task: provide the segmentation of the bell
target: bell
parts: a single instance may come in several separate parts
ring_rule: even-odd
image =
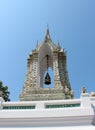
[[[43,82],[47,85],[51,84],[51,79],[48,73],[48,71],[45,78],[45,82]]]

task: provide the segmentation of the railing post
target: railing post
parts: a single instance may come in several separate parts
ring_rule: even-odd
[[[81,107],[91,107],[91,105],[89,93],[81,93]]]
[[[36,109],[44,109],[45,105],[44,107],[44,102],[40,101],[36,103]]]
[[[1,96],[0,98],[0,110],[3,108],[2,103],[3,101],[4,103],[4,100]]]

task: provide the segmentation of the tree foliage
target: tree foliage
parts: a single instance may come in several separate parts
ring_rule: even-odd
[[[3,84],[1,80],[0,83],[0,96],[6,101],[10,101],[9,96],[10,92],[8,90],[8,86],[3,86]]]

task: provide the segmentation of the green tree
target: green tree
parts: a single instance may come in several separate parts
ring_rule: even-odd
[[[10,101],[9,96],[10,92],[8,91],[8,87],[7,86],[3,86],[3,84],[1,80],[0,82],[0,96],[6,101]]]

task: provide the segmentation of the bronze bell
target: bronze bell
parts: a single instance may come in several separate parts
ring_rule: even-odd
[[[50,56],[46,55],[47,65],[47,73],[45,77],[45,82],[43,82],[47,85],[51,84],[51,79],[48,72],[49,62],[48,64],[49,57]]]
[[[48,73],[48,71],[45,77],[45,82],[43,82],[47,85],[51,84],[51,79]]]

